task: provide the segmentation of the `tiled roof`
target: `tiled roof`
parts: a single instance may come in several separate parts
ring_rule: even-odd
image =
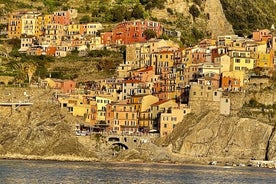
[[[160,105],[169,101],[170,100],[161,100],[151,105],[152,106],[156,106]]]

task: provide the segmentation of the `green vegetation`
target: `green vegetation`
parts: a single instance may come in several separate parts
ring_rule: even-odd
[[[90,16],[86,15],[85,15],[78,21],[82,24],[85,24],[90,22]]]
[[[247,0],[242,0],[244,1],[236,0],[221,0],[221,1],[225,15],[228,20],[233,26],[235,33],[241,36],[248,35],[254,30],[259,29],[268,28],[272,27],[270,26],[275,23],[276,17],[276,5],[273,0],[253,0],[255,1]]]
[[[145,6],[145,9],[148,10],[155,8],[157,8],[161,9],[165,8],[164,3],[167,1],[165,0],[140,0],[140,3]]]
[[[144,31],[143,34],[146,38],[148,40],[152,38],[156,38],[157,34],[156,36],[156,32],[150,29],[148,29]]]
[[[261,108],[262,110],[263,112],[264,110],[265,109],[272,109],[276,110],[276,104],[270,105],[266,105],[258,102],[256,99],[252,98],[251,98],[248,103],[245,103],[244,106],[246,107],[257,108]]]

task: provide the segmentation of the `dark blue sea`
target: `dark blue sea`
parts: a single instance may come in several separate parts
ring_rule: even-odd
[[[252,184],[271,183],[276,183],[276,169],[244,167],[203,166],[195,165],[182,165],[141,163],[143,164],[129,163],[111,163],[89,162],[69,162],[47,161],[5,160],[0,160],[0,184],[16,184],[14,183],[24,184],[36,183],[41,184],[43,183],[48,184],[88,184],[92,183],[109,184],[155,184],[183,184],[188,183],[195,184],[204,183],[202,184],[227,183],[248,183]]]

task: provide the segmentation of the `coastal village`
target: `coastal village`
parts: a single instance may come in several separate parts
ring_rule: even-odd
[[[269,29],[255,30],[250,38],[246,38],[235,35],[222,35],[212,39],[201,40],[196,46],[182,47],[176,42],[158,38],[163,34],[179,38],[180,32],[173,30],[165,29],[161,23],[149,20],[140,20],[124,21],[117,24],[110,32],[103,32],[104,26],[100,23],[73,23],[78,14],[73,8],[66,11],[57,11],[52,14],[46,15],[36,12],[15,12],[1,19],[1,23],[6,22],[7,27],[1,30],[1,35],[6,35],[8,39],[20,38],[21,44],[20,53],[36,56],[46,55],[57,57],[65,57],[74,51],[78,51],[80,55],[86,55],[87,51],[104,49],[115,50],[123,46],[125,47],[125,58],[117,68],[115,77],[97,80],[84,84],[74,80],[63,80],[49,77],[38,82],[37,87],[50,88],[55,92],[52,100],[57,102],[61,108],[66,110],[74,116],[82,118],[83,124],[77,124],[76,135],[87,135],[91,132],[105,132],[113,134],[134,135],[154,134],[163,137],[169,135],[177,124],[181,122],[186,114],[200,112],[205,109],[217,110],[220,114],[227,115],[231,114],[231,93],[244,93],[247,89],[247,84],[265,84],[275,75],[276,59],[276,39],[273,26]],[[155,38],[148,39],[144,34],[147,29],[155,32]]]

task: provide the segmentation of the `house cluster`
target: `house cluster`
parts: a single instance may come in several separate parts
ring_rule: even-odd
[[[57,11],[52,14],[45,15],[38,12],[25,12],[23,11],[11,13],[7,19],[7,29],[6,33],[8,38],[21,38],[21,47],[18,51],[30,55],[46,55],[60,57],[64,57],[74,50],[82,51],[93,50],[97,50],[113,45],[117,45],[128,44],[136,42],[143,42],[147,40],[143,32],[148,29],[153,30],[159,37],[163,32],[163,26],[158,22],[147,20],[124,21],[118,24],[109,32],[103,32],[103,25],[100,23],[74,23],[78,14],[76,9],[70,9],[66,11]],[[168,32],[172,34],[174,33]]]
[[[71,113],[75,116],[83,117],[84,121],[89,124],[95,129],[120,133],[127,133],[142,132],[146,133],[156,131],[160,133],[160,136],[165,136],[172,132],[174,127],[183,120],[183,117],[190,112],[199,112],[205,109],[211,109],[216,110],[222,114],[227,115],[231,114],[231,99],[227,94],[237,92],[243,92],[245,86],[249,81],[255,68],[259,68],[263,75],[269,76],[270,72],[275,70],[276,62],[275,58],[276,44],[276,39],[269,30],[258,30],[253,33],[253,38],[249,39],[241,38],[236,35],[232,35],[218,36],[216,40],[208,39],[202,40],[199,44],[193,47],[185,48],[179,48],[179,46],[170,40],[154,39],[145,42],[141,42],[126,44],[126,56],[124,62],[118,66],[116,77],[104,79],[89,84],[89,89],[86,85],[74,84],[73,80],[70,85],[62,85],[58,88],[53,81],[52,88],[61,89],[63,93],[58,94],[58,100],[62,108],[66,108]],[[68,81],[63,81],[64,83],[71,83]]]
[[[62,80],[49,78],[42,81],[42,85],[56,90],[56,97],[61,107],[66,109],[75,116],[82,117],[84,122],[90,125],[94,131],[105,131],[117,133],[159,132],[161,137],[170,134],[178,123],[182,121],[184,116],[191,112],[199,112],[205,109],[217,110],[222,114],[227,115],[231,113],[231,99],[227,94],[234,92],[241,92],[252,75],[254,70],[258,69],[259,74],[269,76],[276,67],[276,38],[273,32],[267,29],[254,31],[251,39],[230,35],[218,36],[217,39],[205,39],[199,42],[195,47],[180,48],[178,44],[170,40],[156,39],[147,40],[143,34],[146,29],[154,30],[159,37],[164,31],[160,23],[146,20],[125,21],[120,23],[110,32],[98,33],[104,27],[99,23],[75,24],[71,21],[78,15],[75,10],[55,12],[51,15],[45,15],[33,12],[21,12],[12,14],[8,20],[8,38],[21,37],[21,51],[33,55],[40,55],[65,56],[73,50],[96,49],[113,45],[126,45],[126,53],[124,61],[118,66],[116,76],[84,84],[77,84],[72,80]]]

